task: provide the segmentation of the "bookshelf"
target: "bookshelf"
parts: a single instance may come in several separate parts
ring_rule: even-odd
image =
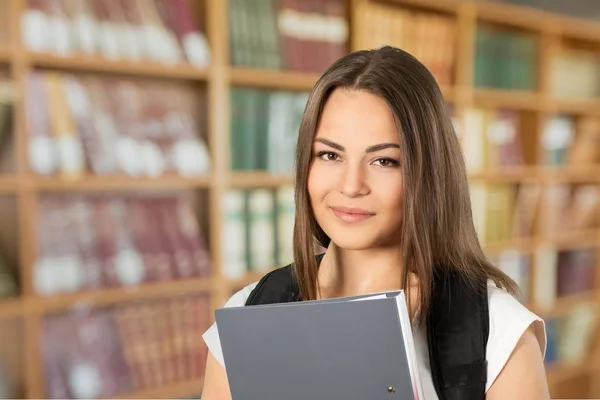
[[[116,74],[124,76],[143,76],[155,78],[161,78],[190,81],[206,81],[208,76],[208,71],[187,65],[167,65],[150,62],[99,60],[98,57],[88,56],[71,56],[67,58],[50,54],[32,54],[28,53],[26,56],[29,60],[30,66],[48,69],[72,71],[80,71],[97,73]]]
[[[27,0],[14,0],[7,6],[12,17],[8,42],[0,44],[0,69],[6,68],[15,86],[12,152],[13,169],[0,173],[0,197],[16,203],[14,219],[19,234],[14,244],[21,287],[19,297],[0,300],[0,323],[14,319],[22,331],[19,367],[22,373],[17,397],[42,398],[46,393],[40,339],[43,318],[48,315],[84,308],[97,308],[165,299],[186,294],[211,293],[211,309],[221,306],[234,291],[259,279],[265,271],[252,271],[231,278],[225,271],[222,249],[226,228],[224,200],[230,190],[272,189],[294,185],[291,174],[231,169],[232,121],[235,116],[230,97],[233,87],[267,91],[308,92],[319,76],[317,72],[266,68],[253,65],[236,65],[231,59],[230,7],[234,0],[192,0],[197,19],[203,22],[211,53],[210,65],[198,68],[184,61],[170,65],[153,61],[115,61],[98,56],[64,55],[31,52],[22,44],[20,18],[27,6]],[[553,95],[550,66],[562,49],[574,45],[600,52],[600,24],[521,6],[481,1],[426,0],[348,0],[349,50],[364,41],[364,21],[357,11],[370,4],[445,17],[455,24],[450,80],[441,84],[445,98],[452,107],[460,127],[459,134],[464,138],[469,111],[475,107],[517,110],[521,123],[524,164],[470,171],[469,179],[472,184],[520,186],[524,185],[587,184],[600,188],[600,165],[544,165],[539,144],[546,122],[556,113],[579,117],[600,117],[600,96],[573,96],[564,98]],[[25,81],[32,71],[55,71],[175,82],[196,88],[206,100],[203,128],[211,160],[210,173],[189,178],[174,174],[134,178],[121,174],[97,176],[88,171],[75,179],[65,179],[58,176],[37,176],[29,166]],[[174,191],[185,191],[201,197],[205,207],[199,211],[202,229],[207,237],[211,264],[211,277],[144,283],[131,288],[114,287],[43,296],[37,293],[34,283],[35,256],[38,252],[35,230],[40,219],[40,199],[47,194],[167,194]],[[600,250],[600,222],[592,228],[549,236],[537,233],[540,222],[536,220],[532,235],[505,238],[485,243],[486,252],[497,255],[508,248],[530,258],[529,278],[526,284],[531,308],[546,318],[565,314],[578,305],[588,303],[600,306],[600,256],[596,256],[594,284],[591,289],[558,297],[549,303],[537,304],[533,295],[539,288],[535,282],[542,275],[540,247],[549,246],[557,251],[584,248]],[[479,24],[533,37],[537,40],[533,85],[530,90],[480,86],[475,84],[477,51],[476,38]],[[553,396],[600,396],[600,352],[595,348],[594,354],[582,362],[564,363],[558,362],[548,366],[548,376]],[[118,398],[190,397],[201,393],[202,380],[197,378],[119,394]],[[600,215],[600,205],[596,205],[596,215]]]
[[[11,57],[11,53],[9,48],[5,46],[0,46],[0,62],[3,63],[7,63],[10,61]]]

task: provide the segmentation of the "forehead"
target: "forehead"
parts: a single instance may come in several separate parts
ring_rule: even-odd
[[[325,137],[331,140],[341,142],[346,141],[368,144],[374,144],[384,142],[398,143],[399,139],[392,111],[386,102],[381,98],[366,91],[338,88],[332,92],[323,109],[315,137]]]

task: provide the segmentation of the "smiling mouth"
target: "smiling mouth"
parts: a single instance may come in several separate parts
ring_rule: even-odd
[[[375,213],[362,209],[358,208],[336,207],[330,207],[332,211],[336,217],[344,222],[356,222],[363,221],[376,215]]]

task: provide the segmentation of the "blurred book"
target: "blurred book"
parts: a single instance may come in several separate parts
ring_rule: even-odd
[[[226,192],[223,211],[224,223],[221,240],[223,261],[222,270],[224,275],[230,278],[242,278],[247,272],[254,271],[264,272],[271,269],[291,263],[293,259],[293,231],[295,214],[294,191],[292,187],[285,186],[275,189],[268,189],[230,190]]]
[[[356,17],[356,21],[353,27],[357,41],[354,45],[354,50],[378,48],[384,45],[389,45],[397,47],[406,51],[413,55],[427,67],[440,85],[450,85],[454,83],[455,59],[457,44],[457,24],[455,18],[431,12],[408,9],[403,8],[397,4],[359,0],[354,11]]]
[[[348,16],[348,2],[344,0],[232,0],[229,5],[230,57],[232,65],[269,69],[281,69],[312,73],[322,73],[331,64],[348,52],[349,31]]]
[[[563,365],[576,365],[588,361],[593,353],[593,349],[598,323],[598,308],[597,304],[587,302],[583,302],[572,306],[567,312],[546,319],[547,344],[546,349],[545,364],[549,366],[559,363]]]
[[[500,252],[489,257],[490,261],[491,262],[511,278],[517,285],[519,289],[518,297],[520,302],[527,305],[531,299],[530,286],[532,266],[531,256],[522,252],[508,248]]]
[[[489,184],[474,182],[470,184],[471,206],[476,230],[478,234],[480,243],[484,246],[505,242],[519,236],[515,235],[516,189],[514,185],[506,184]]]
[[[600,58],[597,53],[586,50],[578,50],[566,47],[562,47],[556,55],[549,65],[550,77],[550,94],[558,98],[594,98],[600,95],[600,82],[599,78],[600,66]]]
[[[15,87],[12,80],[2,76],[0,76],[0,169],[4,172],[8,170],[15,170],[11,168],[15,159],[14,152],[11,145],[14,140],[13,130],[14,126],[14,105],[17,97]]]
[[[113,175],[157,177],[166,174],[190,177],[203,175],[211,170],[211,160],[197,116],[202,104],[197,93],[191,88],[176,84],[162,84],[146,81],[139,82],[122,78],[88,75],[62,74],[54,72],[34,72],[27,78],[25,103],[29,146],[29,163],[34,172],[41,175],[58,175],[67,179],[77,179],[88,173],[99,175]]]
[[[543,153],[542,163],[549,165],[569,167],[589,167],[600,166],[600,119],[595,117],[575,117],[564,115],[553,115],[546,123],[541,138],[541,145]]]
[[[28,0],[26,9],[21,18],[21,29],[24,45],[30,51],[54,54],[60,56],[84,55],[104,58],[108,60],[151,61],[168,64],[172,64],[185,62],[198,67],[206,67],[210,61],[210,50],[207,42],[204,22],[195,19],[191,0]]]
[[[20,283],[16,272],[10,268],[6,261],[4,254],[0,253],[0,301],[5,298],[9,298],[18,296],[20,291]]]
[[[583,233],[592,231],[600,226],[596,213],[597,207],[600,202],[600,193],[597,187],[592,184],[586,184],[572,185],[555,183],[549,185],[544,189],[543,194],[541,220],[539,227],[539,236],[546,238],[556,238],[569,233]]]
[[[462,130],[462,143],[467,171],[469,173],[478,173],[488,171],[498,171],[525,166],[525,162],[523,146],[523,128],[519,111],[506,109],[493,109],[477,107],[467,109],[464,116]]]
[[[202,380],[207,349],[202,340],[198,340],[197,335],[210,326],[210,297],[204,294],[180,296],[162,300],[150,300],[91,310],[78,310],[44,317],[42,332],[42,356],[47,398],[58,399],[81,399],[113,397],[172,384]]]
[[[534,304],[541,310],[550,310],[556,303],[557,299],[566,296],[585,294],[590,294],[594,289],[594,280],[596,276],[596,249],[581,249],[561,250],[549,245],[542,245],[536,251],[536,281],[534,282],[535,292]]]
[[[479,24],[476,31],[475,44],[475,57],[474,86],[502,89],[524,90],[531,91],[536,90],[537,74],[537,45],[536,38],[532,35],[507,30],[483,24]]]
[[[157,197],[148,196],[111,196],[105,195],[91,196],[60,196],[44,195],[40,201],[39,222],[37,230],[37,255],[34,267],[34,279],[36,291],[42,295],[89,290],[107,287],[130,287],[148,283],[210,276],[210,261],[205,235],[200,229],[190,201],[184,197],[174,195]]]
[[[591,2],[587,0],[571,0],[567,1],[561,0],[485,0],[490,2],[505,3],[536,8],[547,11],[564,15],[595,20],[600,19],[600,11],[595,2]]]
[[[294,164],[297,140],[301,121],[308,98],[308,93],[300,92],[272,91],[233,87],[230,93],[231,111],[231,138],[230,151],[231,169],[235,171],[265,171],[275,174],[292,175],[294,171]]]

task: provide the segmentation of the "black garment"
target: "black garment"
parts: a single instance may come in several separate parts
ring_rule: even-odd
[[[486,349],[489,332],[489,317],[486,281],[477,287],[469,284],[454,273],[440,273],[434,279],[431,305],[427,315],[427,338],[433,383],[439,400],[484,400],[487,372]],[[247,299],[246,306],[301,301],[298,288],[292,274],[291,264],[270,272],[262,278]],[[323,256],[317,256],[318,264]]]

